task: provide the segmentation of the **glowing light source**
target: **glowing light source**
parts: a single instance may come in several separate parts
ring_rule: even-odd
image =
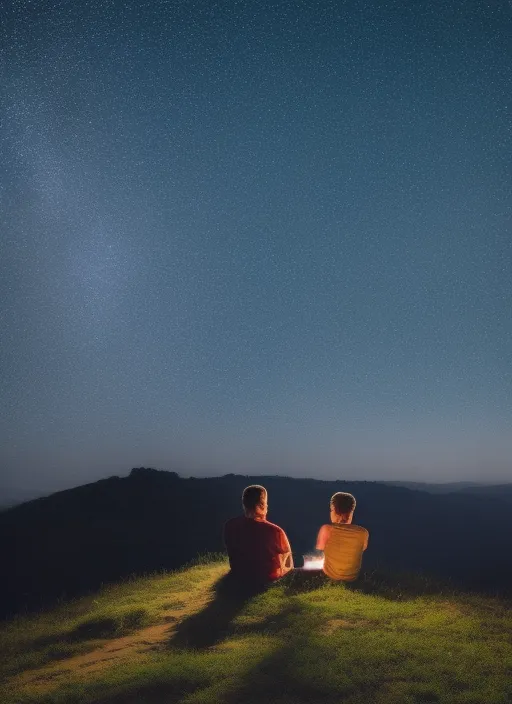
[[[320,557],[317,555],[311,556],[313,555],[304,555],[303,557],[304,563],[303,570],[319,570],[323,569],[324,561],[324,556]]]

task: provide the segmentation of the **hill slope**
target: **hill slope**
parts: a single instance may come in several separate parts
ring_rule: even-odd
[[[6,704],[92,704],[179,703],[254,704],[261,702],[308,704],[322,703],[381,704],[439,702],[449,704],[501,704],[512,701],[512,640],[512,619],[506,601],[450,591],[410,576],[385,578],[369,572],[349,587],[328,582],[319,575],[301,572],[291,575],[262,594],[235,596],[225,585],[226,562],[216,561],[108,587],[93,596],[63,604],[54,611],[5,623],[0,630],[0,646],[3,653],[1,699]]]

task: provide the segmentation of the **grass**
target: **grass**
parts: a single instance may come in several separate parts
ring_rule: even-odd
[[[52,612],[15,619],[0,628],[0,648],[3,655],[0,700],[6,704],[194,704],[209,703],[240,704],[371,703],[507,704],[512,701],[512,619],[508,603],[497,598],[456,591],[419,576],[368,574],[352,585],[334,584],[317,574],[295,573],[261,594],[244,595],[232,593],[224,578],[228,565],[217,556],[173,573],[155,575],[104,588],[98,594],[64,604]]]

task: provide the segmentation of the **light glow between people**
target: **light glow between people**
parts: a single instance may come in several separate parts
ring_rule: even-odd
[[[322,570],[324,563],[324,557],[313,556],[309,556],[305,555],[304,558],[304,563],[303,570]]]

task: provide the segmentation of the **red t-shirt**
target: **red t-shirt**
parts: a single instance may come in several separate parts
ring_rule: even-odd
[[[267,581],[281,577],[281,562],[279,556],[290,551],[289,543],[285,532],[278,526],[266,520],[258,520],[244,516],[240,516],[227,521],[224,527],[224,540],[227,550],[231,569],[234,574],[246,579]]]

